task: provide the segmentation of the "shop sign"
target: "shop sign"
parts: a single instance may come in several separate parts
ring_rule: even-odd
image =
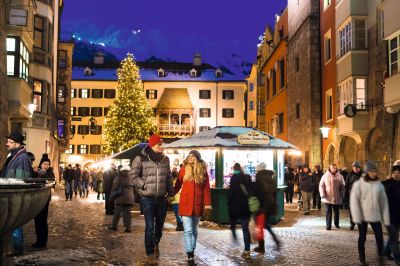
[[[256,131],[249,131],[248,133],[244,134],[238,136],[238,143],[241,144],[264,144],[269,144],[270,139],[269,138],[267,135],[264,135]]]
[[[27,10],[23,9],[19,9],[11,8],[10,11],[10,25],[25,26],[27,26]]]

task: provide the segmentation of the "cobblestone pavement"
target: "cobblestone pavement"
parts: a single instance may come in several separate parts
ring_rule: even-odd
[[[272,240],[266,231],[266,255],[251,254],[251,260],[245,260],[240,257],[243,247],[242,241],[239,239],[238,243],[233,243],[228,227],[200,227],[198,242],[195,254],[198,265],[342,265],[358,265],[357,240],[358,232],[348,230],[349,225],[347,211],[341,211],[340,229],[325,230],[324,216],[321,211],[313,210],[311,216],[303,216],[296,208],[294,204],[285,205],[285,217],[274,229],[283,244],[280,251],[276,250]],[[53,193],[49,214],[49,238],[48,249],[40,252],[32,250],[30,246],[35,240],[34,226],[32,221],[24,227],[25,235],[26,255],[30,255],[42,252],[51,252],[57,250],[91,250],[103,247],[107,250],[108,262],[113,265],[144,265],[145,260],[144,241],[144,218],[137,212],[133,213],[132,233],[123,233],[124,229],[121,224],[117,232],[111,232],[105,227],[111,223],[112,216],[104,216],[104,201],[96,199],[96,195],[91,193],[87,199],[73,198],[73,201],[65,201],[62,193]],[[160,244],[160,254],[159,265],[186,265],[186,256],[183,246],[183,232],[175,232],[174,215],[169,211],[165,227],[164,234]],[[366,245],[367,258],[371,265],[377,265],[376,258],[375,244],[373,234],[369,232]],[[385,261],[386,265],[395,265],[389,261]],[[240,231],[237,236],[241,236]]]

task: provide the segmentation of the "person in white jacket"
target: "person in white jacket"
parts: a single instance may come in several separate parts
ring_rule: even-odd
[[[358,224],[359,231],[358,246],[359,258],[361,265],[368,265],[365,256],[365,246],[368,224],[370,224],[374,233],[376,241],[380,265],[383,265],[383,254],[384,256],[383,242],[382,221],[386,226],[390,226],[389,206],[384,186],[379,180],[377,173],[377,165],[372,161],[367,161],[364,166],[364,170],[365,174],[358,180],[353,185],[350,195],[350,207],[354,223]]]

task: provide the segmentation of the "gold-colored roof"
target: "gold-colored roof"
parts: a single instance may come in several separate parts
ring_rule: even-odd
[[[166,88],[163,93],[158,103],[157,108],[158,109],[193,109],[193,106],[190,100],[189,93],[188,95],[187,89],[180,89]]]

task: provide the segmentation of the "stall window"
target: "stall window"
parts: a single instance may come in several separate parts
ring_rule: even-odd
[[[35,80],[34,79],[33,97],[33,103],[37,105],[36,106],[35,112],[41,113],[42,112],[43,96],[43,81]]]
[[[233,118],[234,116],[234,109],[230,108],[226,108],[222,109],[222,117],[227,118]]]

